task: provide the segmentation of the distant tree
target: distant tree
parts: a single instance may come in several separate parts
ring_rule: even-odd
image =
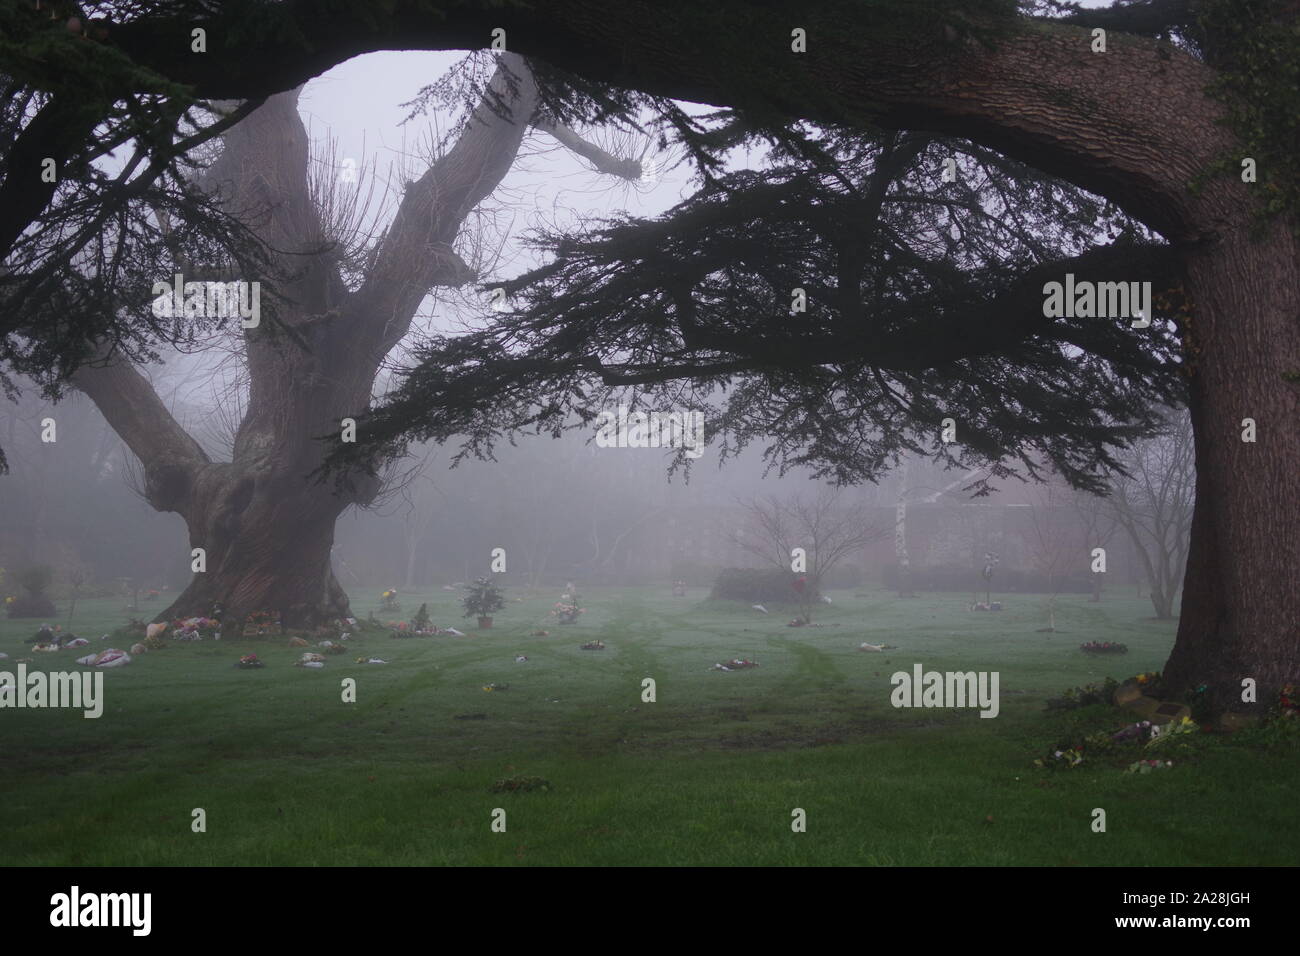
[[[873,541],[889,536],[891,529],[873,525],[869,509],[861,505],[845,505],[839,492],[825,491],[811,500],[796,496],[785,498],[756,498],[740,503],[747,525],[730,535],[731,543],[777,569],[791,574],[795,585],[794,592],[804,623],[811,623],[815,604],[821,596],[821,584],[835,566]],[[803,552],[800,564],[795,561],[795,548]]]
[[[1074,514],[1069,507],[1071,488],[1059,479],[1035,486],[1031,494],[1029,548],[1035,568],[1044,575],[1048,590],[1046,605],[1049,625],[1044,630],[1050,632],[1056,631],[1055,612],[1059,595],[1067,575],[1082,563],[1085,554]]]
[[[1083,528],[1086,549],[1091,553],[1094,548],[1106,549],[1119,526],[1113,509],[1105,497],[1084,491],[1074,490],[1070,500]],[[1109,565],[1106,573],[1092,572],[1092,591],[1089,602],[1095,603],[1100,602],[1106,575],[1109,571]]]
[[[1174,603],[1184,576],[1188,554],[1196,492],[1195,452],[1190,417],[1183,412],[1169,411],[1167,428],[1162,435],[1137,443],[1125,461],[1129,475],[1114,478],[1106,501],[1115,520],[1128,536],[1141,563],[1150,591],[1150,597],[1157,619],[1174,618]]]

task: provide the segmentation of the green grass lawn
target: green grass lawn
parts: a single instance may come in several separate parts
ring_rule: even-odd
[[[1296,752],[1251,745],[1250,734],[1212,738],[1194,759],[1149,775],[1126,774],[1111,764],[1048,773],[1031,763],[1071,728],[1116,729],[1131,717],[1103,706],[1049,715],[1043,701],[1070,686],[1161,668],[1173,640],[1174,625],[1153,620],[1146,600],[1063,598],[1055,634],[1035,633],[1046,621],[1042,597],[1009,597],[1004,613],[970,613],[960,594],[911,599],[836,591],[817,628],[787,629],[788,614],[668,597],[665,589],[589,589],[582,596],[587,612],[574,627],[547,623],[553,593],[509,604],[490,631],[469,630],[452,592],[402,596],[406,618],[426,599],[434,622],[467,630],[469,636],[401,639],[367,635],[319,671],[290,666],[300,655],[281,638],[172,645],[105,674],[106,712],[96,721],[69,710],[0,709],[0,791],[8,825],[0,853],[3,864],[110,865],[586,864],[1171,865],[1294,864],[1300,839],[1295,822]],[[975,710],[893,709],[889,677],[919,662],[928,669],[1000,671],[1001,716],[982,720]],[[31,656],[23,643],[39,622],[2,620],[0,650],[46,670],[76,670],[80,649]],[[91,639],[127,621],[121,600],[81,601],[71,630]],[[523,774],[547,778],[548,791],[492,793],[494,781]],[[1128,655],[1096,658],[1076,649],[1085,640],[1122,640]],[[733,656],[755,659],[760,668],[726,673],[709,668]],[[232,664],[249,651],[267,660],[263,670],[240,671]],[[342,703],[340,682],[356,677],[358,702]],[[900,646],[884,655],[859,652],[863,640]],[[191,810],[206,810],[207,832],[191,833]],[[807,832],[791,832],[792,809],[806,810]],[[657,702],[641,702],[644,677],[657,681]],[[491,832],[492,811],[506,809],[506,833]],[[1092,810],[1107,813],[1107,833],[1092,832]],[[577,645],[598,636],[608,649],[582,652]],[[383,657],[388,665],[355,665],[361,654]],[[364,617],[376,605],[358,599],[353,612]]]

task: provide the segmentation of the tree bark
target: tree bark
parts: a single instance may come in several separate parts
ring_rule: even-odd
[[[1252,705],[1240,701],[1243,678],[1254,678],[1260,689],[1260,699],[1300,676],[1300,484],[1300,394],[1283,376],[1300,368],[1300,245],[1283,223],[1274,223],[1262,241],[1254,241],[1242,230],[1234,231],[1213,247],[1193,253],[1190,272],[1196,312],[1188,334],[1192,349],[1191,408],[1196,442],[1197,490],[1177,641],[1164,672],[1167,686],[1185,691],[1204,684],[1213,707],[1248,711]],[[1242,441],[1244,418],[1255,419],[1257,442]]]

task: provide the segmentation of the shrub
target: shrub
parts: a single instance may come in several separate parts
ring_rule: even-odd
[[[52,617],[57,613],[55,606],[46,593],[53,581],[53,570],[47,565],[33,565],[14,573],[13,578],[27,593],[23,595],[11,596],[12,600],[7,599],[5,604],[8,616],[14,619]]]
[[[46,618],[54,617],[57,613],[54,603],[46,596],[21,595],[6,603],[8,617],[13,619]]]
[[[749,603],[799,603],[800,597],[794,586],[796,575],[788,571],[773,569],[729,568],[722,571],[715,581],[710,595],[711,599],[743,601]],[[815,593],[809,597],[815,599]]]
[[[1070,710],[1099,703],[1108,705],[1112,703],[1115,692],[1120,685],[1113,678],[1107,677],[1101,685],[1091,684],[1066,690],[1060,697],[1047,699],[1047,710]]]

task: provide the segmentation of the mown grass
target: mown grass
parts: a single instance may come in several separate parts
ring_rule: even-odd
[[[838,592],[813,629],[787,629],[785,616],[641,589],[590,589],[581,623],[567,628],[547,621],[550,593],[509,604],[492,629],[460,638],[353,638],[349,652],[316,671],[290,666],[300,653],[282,639],[174,645],[105,674],[107,708],[97,721],[68,710],[0,710],[0,794],[8,823],[0,860],[9,865],[864,864],[895,865],[1217,865],[1294,863],[1300,833],[1294,825],[1296,751],[1252,745],[1250,735],[1210,740],[1172,770],[1138,776],[1105,764],[1056,773],[1034,769],[1032,761],[1064,734],[1119,727],[1127,715],[1103,706],[1061,714],[1045,714],[1043,700],[1070,686],[1160,668],[1173,640],[1173,625],[1151,620],[1148,602],[1062,600],[1055,634],[1036,633],[1046,620],[1040,597],[1009,598],[1005,613],[970,613],[960,595],[912,599]],[[999,670],[1002,713],[994,720],[965,711],[892,708],[889,676],[918,662],[933,670]],[[120,601],[82,601],[71,629],[92,639],[127,620]],[[402,595],[408,617],[426,599],[434,622],[466,628],[452,594]],[[0,620],[1,668],[13,670],[36,623]],[[545,777],[550,789],[508,794],[490,792],[494,781],[523,774]],[[1084,640],[1123,641],[1131,650],[1125,657],[1093,657],[1076,650]],[[74,669],[79,650],[34,656],[43,670]],[[752,658],[758,669],[724,673],[709,668],[731,657]],[[267,661],[262,671],[237,671],[234,660],[253,651]],[[357,678],[358,702],[342,703],[340,681]],[[899,645],[883,655],[858,652],[861,641]],[[791,832],[792,809],[807,811],[807,833]],[[191,810],[206,810],[207,832],[191,832]],[[656,679],[657,702],[641,702],[644,677]],[[507,832],[491,832],[491,813],[506,809]],[[1092,832],[1092,810],[1106,810],[1107,832]],[[580,651],[577,645],[598,636],[605,651]],[[361,654],[384,657],[387,665],[355,665]]]

